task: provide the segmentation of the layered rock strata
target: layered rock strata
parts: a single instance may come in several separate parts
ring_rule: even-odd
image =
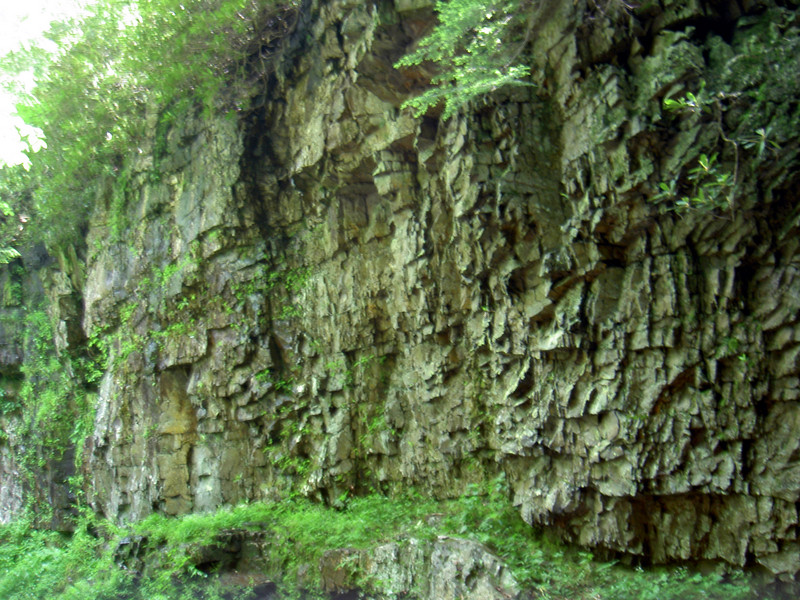
[[[116,520],[138,519],[154,511],[178,514],[279,495],[291,489],[334,503],[343,493],[398,492],[412,485],[439,498],[459,495],[468,485],[504,472],[526,522],[551,527],[571,543],[654,562],[714,560],[792,576],[799,570],[798,509],[800,498],[800,293],[796,141],[769,158],[721,141],[748,132],[748,113],[727,111],[723,122],[703,114],[665,111],[663,99],[682,97],[704,80],[753,90],[768,76],[760,71],[739,75],[736,59],[769,47],[765,31],[788,32],[797,16],[771,3],[666,2],[630,12],[584,2],[543,2],[528,49],[536,86],[504,90],[444,121],[433,111],[416,119],[399,105],[424,86],[431,73],[391,68],[431,22],[432,1],[308,1],[268,80],[261,83],[237,119],[189,118],[164,133],[153,116],[153,147],[143,149],[126,192],[124,225],[113,218],[110,195],[102,193],[88,233],[84,278],[62,260],[48,286],[50,298],[80,298],[79,310],[68,302],[50,303],[60,347],[69,348],[71,331],[109,341],[109,361],[97,388],[94,431],[82,449],[86,498],[97,511]],[[676,180],[683,186],[702,154],[716,151],[736,181],[723,209],[677,212],[659,184]],[[3,509],[11,511],[20,492],[3,487]],[[1,447],[5,481],[9,472],[10,441]]]

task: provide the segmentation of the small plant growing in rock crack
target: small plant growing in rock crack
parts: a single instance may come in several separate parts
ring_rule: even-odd
[[[662,182],[658,185],[660,190],[653,200],[674,200],[674,210],[680,211],[690,209],[710,210],[727,208],[733,206],[733,195],[735,184],[732,173],[722,170],[718,164],[718,154],[708,155],[702,152],[695,167],[689,170],[687,177],[688,188],[687,193],[681,193],[676,179],[668,183]]]
[[[653,197],[654,201],[674,201],[673,210],[682,211],[692,209],[708,211],[734,207],[734,195],[737,183],[739,158],[739,145],[727,136],[723,128],[722,121],[723,108],[720,95],[713,97],[707,94],[705,81],[701,81],[698,93],[687,92],[685,96],[678,98],[665,98],[662,105],[666,111],[701,118],[705,115],[709,115],[718,131],[719,138],[733,148],[733,170],[729,171],[721,167],[718,161],[719,153],[701,153],[695,165],[687,173],[684,186],[679,186],[679,179],[658,183],[658,193]]]
[[[259,382],[272,384],[273,389],[277,392],[292,393],[295,382],[294,376],[282,377],[272,372],[268,367],[258,372],[254,375],[255,380]],[[286,409],[289,407],[282,407],[281,411]]]

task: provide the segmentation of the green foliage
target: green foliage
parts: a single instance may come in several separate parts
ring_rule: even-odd
[[[690,91],[683,97],[675,98],[666,97],[663,101],[664,109],[671,112],[678,113],[701,115],[710,113],[715,100],[707,95],[706,86],[706,82],[701,80],[699,90],[696,94]]]
[[[794,142],[800,123],[800,112],[796,100],[800,92],[800,29],[795,10],[773,7],[762,14],[741,19],[730,47],[715,37],[709,43],[709,67],[694,92],[686,92],[684,96],[665,98],[662,106],[674,118],[704,125],[705,131],[717,132],[709,141],[690,149],[695,159],[685,171],[669,182],[661,182],[654,200],[669,202],[669,208],[680,210],[694,209],[713,211],[735,208],[737,198],[754,185],[766,190],[776,184],[775,172],[792,169],[798,153]]]
[[[773,7],[761,14],[741,19],[740,28],[733,43],[736,52],[734,56],[718,65],[710,72],[709,86],[727,102],[731,109],[743,112],[731,137],[742,144],[748,139],[760,146],[760,138],[765,138],[763,150],[787,148],[796,140],[796,133],[800,123],[800,110],[796,104],[800,90],[800,26],[796,9]]]
[[[289,268],[280,262],[277,269],[266,271],[261,267],[250,279],[233,284],[230,288],[237,303],[236,307],[227,304],[222,308],[231,313],[237,310],[241,310],[248,298],[255,295],[260,296],[266,296],[272,298],[277,306],[273,316],[278,319],[289,319],[302,316],[303,308],[294,301],[294,296],[306,288],[311,275],[310,267]]]
[[[16,393],[17,382],[10,380],[3,376],[0,376],[0,416],[11,414],[17,412],[21,407],[19,400],[18,393]]]
[[[200,0],[192,3],[175,0],[117,0],[92,3],[83,18],[54,24],[47,36],[55,47],[41,45],[16,51],[0,59],[0,69],[11,76],[10,90],[23,98],[17,111],[27,124],[42,129],[48,148],[31,155],[31,169],[17,189],[31,196],[40,237],[53,244],[72,243],[77,240],[93,205],[100,176],[125,174],[124,159],[144,146],[154,117],[167,127],[180,115],[197,105],[207,112],[233,109],[251,78],[263,73],[263,61],[253,61],[264,38],[275,27],[284,34],[297,0],[258,2],[250,0]],[[126,180],[123,175],[114,194],[112,220],[118,217],[125,201]],[[33,90],[25,90],[15,83],[31,72],[36,82]],[[119,233],[119,221],[113,222],[115,236]]]
[[[469,101],[507,85],[530,85],[526,80],[530,72],[529,67],[517,61],[528,40],[531,28],[528,22],[530,2],[522,0],[441,0],[436,3],[439,22],[429,35],[421,40],[414,51],[396,63],[397,68],[421,65],[428,61],[437,65],[439,72],[430,80],[435,87],[414,98],[407,100],[403,106],[411,108],[415,115],[419,115],[443,101],[445,105],[443,117],[448,118]]]
[[[733,208],[738,166],[738,145],[727,137],[722,129],[721,118],[722,105],[719,99],[708,95],[706,91],[706,82],[702,81],[697,93],[687,92],[684,97],[663,99],[664,110],[681,115],[689,115],[701,118],[707,115],[716,120],[713,125],[718,129],[721,139],[733,146],[736,163],[731,171],[721,167],[718,162],[719,153],[708,154],[700,153],[695,166],[690,168],[682,184],[677,178],[667,183],[662,181],[659,185],[659,192],[654,198],[656,202],[665,200],[672,203],[671,209],[680,211],[691,209],[707,211],[718,209]]]
[[[82,378],[75,375],[81,371],[82,361],[68,352],[57,352],[54,340],[54,328],[50,317],[44,310],[25,307],[23,312],[25,336],[22,341],[26,358],[21,368],[21,377],[0,380],[0,415],[12,416],[13,427],[3,434],[3,438],[13,438],[11,446],[14,451],[20,482],[30,490],[24,501],[41,522],[46,522],[51,516],[52,508],[47,489],[36,485],[36,478],[47,464],[62,460],[67,449],[74,449],[76,472],[80,473],[83,443],[93,429],[94,407],[92,398],[83,387]],[[75,506],[80,506],[82,495],[82,481],[79,475],[70,479],[69,483],[76,498]]]
[[[84,416],[91,414],[85,394],[74,379],[72,363],[69,356],[57,356],[54,345],[54,330],[49,315],[41,310],[29,311],[25,318],[26,330],[26,360],[22,367],[24,380],[19,392],[24,412],[24,420],[30,431],[35,431],[41,446],[49,451],[53,458],[59,458],[65,449],[82,437],[87,426]],[[31,453],[25,459],[29,464],[34,457]],[[41,462],[45,457],[37,457],[37,462]]]
[[[174,519],[155,514],[129,528],[119,529],[88,514],[81,517],[71,538],[31,529],[31,523],[25,519],[0,528],[0,596],[6,600],[98,598],[160,599],[217,598],[236,590],[220,588],[214,574],[201,571],[196,563],[203,547],[212,546],[225,534],[250,531],[268,535],[267,562],[272,572],[265,573],[279,581],[280,598],[298,597],[300,585],[313,594],[321,582],[317,566],[326,550],[341,548],[364,549],[410,537],[433,541],[442,536],[456,536],[480,541],[507,563],[520,584],[539,598],[554,600],[657,600],[742,599],[755,597],[747,579],[737,575],[730,582],[717,575],[703,575],[683,569],[634,570],[595,561],[589,553],[576,551],[547,539],[524,523],[508,499],[503,477],[470,488],[464,496],[444,503],[426,499],[412,489],[394,500],[375,494],[358,498],[342,498],[345,508],[337,511],[295,496],[275,503],[257,503]],[[117,551],[122,540],[142,539],[148,554],[135,586]],[[353,562],[351,574],[355,583],[371,583]],[[245,590],[239,589],[239,597],[246,598]]]
[[[20,256],[19,251],[12,247],[2,247],[0,250],[0,264],[6,264],[19,257]]]
[[[20,253],[17,249],[22,241],[25,223],[27,223],[30,205],[30,196],[26,191],[27,174],[22,165],[0,167],[0,264],[6,264],[19,257]]]
[[[32,529],[32,523],[27,517],[10,525],[0,527],[0,597],[5,599],[36,600],[43,598],[58,598],[62,600],[83,600],[90,598],[101,600],[117,598],[116,594],[127,589],[130,577],[127,573],[115,568],[112,554],[104,550],[103,541],[89,532],[97,524],[93,518],[87,516],[79,521],[75,531],[68,540],[58,533]]]
[[[377,357],[373,354],[369,354],[358,358],[349,368],[344,360],[329,361],[324,366],[325,371],[332,377],[340,379],[344,388],[350,388],[354,386],[357,376],[363,378],[364,374],[373,364],[382,365],[386,360],[386,356]]]
[[[685,193],[681,193],[678,189],[678,180],[673,180],[668,184],[663,182],[659,184],[660,191],[653,200],[667,199],[674,202],[674,209],[679,210],[691,209],[712,210],[733,207],[733,194],[735,190],[735,182],[732,173],[721,168],[718,163],[718,154],[708,155],[701,153],[696,165],[687,172]]]

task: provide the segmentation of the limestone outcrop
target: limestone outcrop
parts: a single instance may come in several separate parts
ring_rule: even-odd
[[[431,22],[433,1],[308,0],[267,81],[259,82],[236,119],[189,117],[164,132],[153,114],[151,147],[142,149],[125,193],[122,223],[107,186],[100,186],[83,256],[46,259],[37,275],[3,274],[2,373],[14,386],[24,379],[24,356],[8,290],[23,280],[46,298],[58,353],[90,340],[104,340],[108,359],[91,391],[95,410],[91,434],[77,450],[86,499],[99,513],[116,520],[138,519],[156,510],[175,515],[298,491],[334,504],[342,494],[376,490],[391,494],[412,486],[443,499],[503,471],[525,521],[550,528],[571,543],[656,563],[723,561],[793,578],[800,568],[797,512],[800,505],[800,213],[796,138],[779,139],[776,151],[724,140],[745,139],[778,118],[728,97],[709,98],[707,112],[669,112],[662,101],[698,92],[702,80],[715,89],[773,94],[763,106],[796,106],[796,97],[772,84],[772,40],[796,34],[797,14],[779,2],[661,2],[627,12],[611,2],[543,2],[530,40],[535,86],[501,90],[445,122],[433,111],[417,119],[399,105],[424,87],[431,73],[392,68]],[[675,203],[693,190],[689,171],[714,153],[733,178],[721,209],[674,211]],[[0,441],[0,502],[5,518],[20,506],[23,485],[14,476],[14,412],[0,414],[7,435]],[[446,564],[447,543],[432,550]]]

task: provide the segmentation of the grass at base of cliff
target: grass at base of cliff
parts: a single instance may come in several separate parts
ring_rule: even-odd
[[[155,515],[123,529],[85,513],[71,536],[32,530],[26,520],[0,527],[0,598],[7,600],[33,600],[122,599],[175,600],[253,597],[246,584],[237,591],[228,584],[223,590],[215,574],[208,574],[206,549],[219,544],[222,537],[244,531],[259,532],[269,548],[268,568],[281,597],[300,597],[298,581],[307,591],[301,597],[326,597],[312,593],[320,584],[319,561],[326,550],[338,548],[368,548],[407,537],[424,540],[443,535],[467,538],[483,543],[506,562],[530,597],[551,600],[642,600],[743,599],[756,597],[745,576],[700,575],[683,569],[643,571],[595,561],[589,553],[569,549],[534,531],[520,519],[518,511],[506,500],[501,480],[488,487],[476,488],[458,500],[443,502],[431,501],[411,492],[402,498],[388,499],[378,495],[351,499],[344,510],[335,510],[301,499],[238,506],[213,513],[172,518]]]

